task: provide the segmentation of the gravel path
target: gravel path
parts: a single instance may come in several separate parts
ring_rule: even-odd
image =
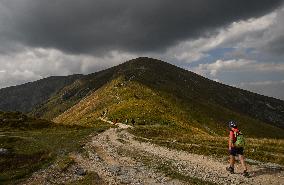
[[[89,172],[95,172],[107,184],[174,184],[194,184],[197,182],[221,184],[255,184],[284,185],[284,173],[283,168],[270,167],[257,165],[249,165],[249,170],[252,177],[246,178],[240,175],[241,169],[240,165],[236,165],[236,174],[229,174],[225,169],[228,163],[222,159],[218,159],[206,156],[192,154],[187,152],[174,150],[152,144],[148,142],[142,142],[135,140],[135,136],[127,132],[125,125],[118,124],[119,128],[112,128],[100,134],[93,137],[91,141],[84,146],[86,153],[76,153],[71,155],[77,166]]]
[[[207,181],[219,184],[276,184],[274,185],[284,184],[284,174],[283,170],[275,168],[270,169],[266,167],[251,165],[249,167],[251,175],[251,178],[246,178],[240,175],[241,171],[241,167],[237,164],[236,169],[237,174],[230,174],[225,171],[227,164],[225,161],[219,160],[206,156],[191,154],[187,152],[173,150],[149,143],[136,141],[133,135],[122,129],[112,128],[99,135],[95,136],[89,144],[85,148],[88,152],[88,157],[84,159],[80,154],[76,157],[81,164],[85,164],[86,169],[90,170],[94,170],[104,179],[108,179],[107,181],[112,184],[118,184],[122,183],[131,184],[180,184],[185,182],[167,177],[162,173],[154,169],[163,164],[174,170],[181,175],[200,179],[203,181]],[[151,162],[151,166],[142,163],[146,160]]]
[[[81,164],[88,171],[93,171],[97,173],[102,179],[109,184],[184,184],[177,180],[173,180],[167,177],[163,174],[149,168],[142,163],[133,159],[131,156],[122,155],[118,150],[124,149],[125,143],[120,143],[118,133],[120,132],[119,129],[110,129],[105,132],[93,138],[91,143],[89,143],[85,146],[85,150],[88,151],[87,156],[83,156],[79,154],[73,156],[77,163]]]

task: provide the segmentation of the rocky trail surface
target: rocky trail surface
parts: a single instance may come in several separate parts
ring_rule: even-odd
[[[112,128],[102,133],[92,137],[91,141],[85,144],[83,153],[74,153],[69,155],[76,162],[70,166],[63,172],[58,172],[56,166],[52,166],[46,169],[36,173],[23,184],[64,184],[75,180],[79,180],[83,178],[85,174],[92,173],[97,174],[97,180],[95,184],[190,184],[257,184],[284,185],[284,174],[283,167],[279,166],[255,165],[249,165],[250,178],[244,177],[240,174],[242,170],[240,165],[236,165],[236,174],[229,174],[225,169],[227,165],[227,161],[223,159],[218,159],[211,157],[193,154],[187,152],[174,150],[159,146],[146,142],[141,142],[135,139],[135,136],[131,134],[126,130],[129,126],[119,123],[117,128]]]

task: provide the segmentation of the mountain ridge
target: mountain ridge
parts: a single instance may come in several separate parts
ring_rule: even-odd
[[[8,87],[0,89],[0,110],[7,111],[19,111],[27,113],[27,112],[31,111],[33,107],[44,102],[56,92],[66,85],[73,83],[76,79],[81,77],[83,75],[77,74],[67,76],[52,76],[32,82],[27,83],[15,86]]]
[[[250,117],[261,122],[269,123],[280,128],[284,128],[284,101],[268,97],[237,88],[226,85],[213,81],[181,68],[160,60],[143,57],[139,57],[108,69],[87,75],[83,75],[73,81],[55,92],[43,101],[34,106],[30,114],[34,116],[52,120],[59,116],[69,109],[77,104],[82,100],[114,80],[121,78],[123,79],[120,83],[127,81],[134,81],[139,83],[151,90],[158,92],[164,99],[168,98],[177,105],[185,112],[188,112],[196,117],[195,121],[204,123],[207,122],[212,122],[211,119],[216,120],[213,122],[226,122],[233,115],[239,115],[245,120]],[[222,118],[218,109],[225,111],[227,115]],[[214,112],[219,115],[214,117]],[[130,92],[136,89],[129,89]],[[170,106],[174,105],[170,102]]]

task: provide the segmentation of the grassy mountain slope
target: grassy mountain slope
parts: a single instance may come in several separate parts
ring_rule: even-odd
[[[36,106],[29,114],[36,117],[39,117],[50,120],[61,114],[68,109],[77,103],[83,98],[87,96],[94,91],[98,89],[108,82],[112,78],[115,73],[115,68],[110,68],[110,69],[87,75],[86,75],[75,81],[71,84],[67,85],[63,88],[58,91],[51,97],[45,102]]]
[[[162,61],[149,58],[138,58],[129,61],[117,66],[95,73],[76,77],[73,82],[65,85],[53,93],[48,99],[37,104],[30,113],[30,115],[51,120],[54,119],[58,121],[82,123],[82,119],[91,120],[89,117],[97,117],[103,110],[109,110],[108,115],[110,119],[116,119],[125,120],[129,118],[137,118],[137,123],[142,124],[144,119],[145,124],[160,123],[179,123],[179,125],[188,125],[188,123],[196,125],[207,132],[219,134],[225,133],[226,122],[231,119],[235,119],[242,125],[246,125],[244,129],[256,137],[261,135],[268,136],[273,133],[274,127],[268,126],[267,123],[284,129],[284,101],[271,98],[260,95],[212,81],[196,74],[177,67]],[[90,105],[93,105],[91,110],[84,101],[92,96],[94,99],[88,100]],[[261,129],[254,129],[260,125],[267,125]],[[116,102],[115,98],[125,99],[121,102]],[[86,106],[83,112],[79,108]],[[68,116],[68,111],[75,113]],[[146,95],[150,92],[157,95]],[[262,130],[269,130],[268,134]],[[113,85],[120,82],[122,85]],[[118,89],[123,89],[114,94]],[[114,88],[117,90],[105,90]]]
[[[231,110],[215,104],[199,104],[194,101],[186,102],[171,94],[161,91],[154,90],[134,80],[126,79],[123,75],[113,80],[94,92],[66,111],[54,119],[55,122],[69,124],[86,125],[90,126],[104,111],[109,120],[116,120],[123,122],[128,122],[130,125],[130,120],[134,119],[137,125],[156,128],[158,127],[162,130],[166,130],[169,128],[177,134],[181,134],[181,132],[186,132],[186,134],[205,135],[208,133],[211,135],[224,135],[227,131],[226,121],[232,118],[239,121],[242,129],[246,134],[252,137],[270,137],[283,138],[284,130],[252,118],[246,115],[235,112]]]
[[[104,111],[107,113],[108,119],[121,121],[130,123],[130,119],[136,119],[136,124],[143,125],[173,125],[178,122],[181,123],[190,118],[187,115],[176,103],[173,99],[169,100],[162,96],[158,93],[145,86],[134,81],[125,80],[123,77],[118,77],[105,85],[101,88],[80,101],[80,102],[65,112],[54,119],[54,121],[60,123],[84,125],[91,125]],[[179,114],[179,117],[175,116]]]
[[[21,85],[0,89],[0,110],[5,111],[15,111],[28,112],[32,110],[35,106],[44,102],[49,98],[56,92],[65,86],[72,83],[83,75],[70,75],[72,76],[60,77],[55,77],[55,76],[32,82]]]

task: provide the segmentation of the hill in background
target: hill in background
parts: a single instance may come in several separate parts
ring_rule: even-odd
[[[71,80],[61,84],[47,92],[34,88],[33,91],[38,92],[43,92],[41,96],[27,109],[23,110],[34,116],[47,119],[66,124],[72,124],[90,126],[104,112],[109,119],[116,119],[122,122],[128,122],[134,118],[136,125],[156,127],[167,128],[171,128],[178,131],[183,130],[197,134],[222,135],[226,133],[227,121],[232,119],[238,121],[243,131],[251,137],[270,137],[283,138],[284,118],[284,102],[280,100],[260,95],[212,81],[189,71],[177,67],[162,61],[149,58],[138,58],[122,64],[93,74],[76,76],[70,76]],[[2,96],[4,91],[9,98],[9,91],[17,90],[19,97],[22,89],[17,87],[3,89],[0,94]],[[27,96],[25,101],[21,99],[15,103],[21,107],[25,107],[28,101],[31,96]],[[29,85],[41,86],[47,82],[37,81]],[[1,104],[0,108],[4,110],[11,107],[9,104]]]
[[[33,82],[31,82],[21,85],[4,88],[0,90],[0,110],[7,111],[15,111],[28,112],[32,110],[35,106],[42,103],[51,97],[55,93],[63,87],[72,83],[83,75],[72,75],[70,76],[54,76]]]

